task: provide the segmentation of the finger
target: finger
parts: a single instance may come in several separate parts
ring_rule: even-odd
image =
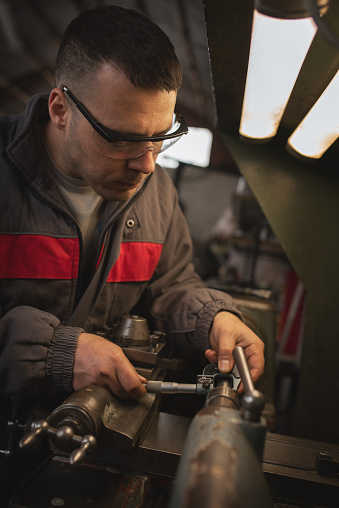
[[[238,335],[238,329],[242,324],[238,317],[226,312],[220,312],[215,316],[209,338],[210,342],[211,348],[217,352],[218,364],[219,371],[225,373],[230,372],[234,365],[234,361],[232,352],[236,344],[236,339]]]
[[[259,380],[263,373],[263,371],[259,371],[258,369],[250,369],[251,377],[254,384]],[[238,388],[237,392],[240,394],[244,392],[244,387],[243,382],[241,382]]]
[[[113,394],[114,395],[120,399],[124,400],[128,399],[129,395],[122,385],[119,379],[115,367],[110,373],[110,374],[107,380],[107,386],[108,388]]]
[[[121,383],[119,379],[115,380],[117,381],[112,380],[109,385],[109,389],[114,395],[120,399],[125,400],[129,398],[137,399],[142,397],[146,393],[146,389],[140,380],[141,388],[138,381],[134,383],[129,383],[126,387]]]
[[[127,397],[131,397],[136,399],[141,397],[146,394],[146,389],[143,383],[142,379],[144,379],[144,383],[148,381],[144,378],[139,376],[134,368],[126,358],[126,362],[122,365],[118,367],[117,372],[118,381],[119,381],[123,389],[126,393]]]
[[[207,349],[204,354],[207,360],[211,363],[216,363],[218,359],[217,354],[217,352],[211,349]]]
[[[237,389],[237,393],[240,394],[244,392],[244,386],[242,382],[241,381]]]
[[[264,368],[262,367],[256,368],[258,367],[252,367],[252,369],[249,365],[250,369],[250,371],[252,379],[254,383],[259,380],[262,376],[264,372]]]
[[[252,379],[254,383],[259,380],[259,378],[263,375],[264,371],[265,361],[263,353],[264,347],[263,342],[258,340],[256,343],[244,348],[244,350],[247,360],[248,365],[251,375]]]
[[[227,338],[227,339],[219,341],[218,354],[218,365],[219,371],[223,373],[227,373],[231,371],[234,365],[233,353],[232,353],[235,346],[235,340],[231,338]]]

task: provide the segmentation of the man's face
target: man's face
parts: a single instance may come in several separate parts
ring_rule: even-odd
[[[154,170],[157,155],[152,155],[152,151],[148,151],[143,155],[134,159],[116,159],[106,156],[95,142],[92,127],[79,111],[74,112],[68,103],[68,113],[63,138],[62,149],[62,170],[70,176],[83,179],[101,196],[105,199],[122,201],[131,198],[137,191],[141,184]],[[98,76],[96,84],[92,88],[96,92],[84,98],[77,97],[85,106],[94,118],[106,127],[123,133],[144,136],[150,136],[166,132],[171,126],[176,99],[176,92],[172,91],[168,93],[155,90],[147,90],[136,88],[123,73],[109,66],[104,66]]]

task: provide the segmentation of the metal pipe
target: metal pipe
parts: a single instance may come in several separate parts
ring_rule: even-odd
[[[273,504],[266,480],[262,472],[258,456],[243,427],[251,427],[250,431],[255,435],[263,436],[265,430],[261,423],[251,423],[244,421],[239,411],[220,406],[225,399],[217,393],[213,399],[213,392],[225,389],[225,384],[221,382],[221,386],[210,391],[208,396],[213,402],[199,412],[194,418],[190,426],[183,453],[179,465],[170,502],[169,508],[205,508],[211,506],[215,508],[272,508]]]

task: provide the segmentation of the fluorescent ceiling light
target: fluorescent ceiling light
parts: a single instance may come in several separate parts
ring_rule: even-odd
[[[158,155],[157,162],[161,165],[168,168],[174,168],[178,166],[179,162],[182,162],[202,167],[208,167],[210,160],[210,155],[213,138],[212,132],[209,129],[189,127],[189,131],[188,134],[184,136],[168,150]]]
[[[287,149],[291,152],[296,152],[304,157],[311,158],[320,158],[339,136],[339,70],[335,76],[309,112],[288,140]]]
[[[317,29],[313,19],[309,17],[300,19],[278,19],[264,15],[255,10],[254,14],[251,46],[245,93],[240,128],[240,136],[257,141],[266,141],[275,136],[282,116],[301,67]]]

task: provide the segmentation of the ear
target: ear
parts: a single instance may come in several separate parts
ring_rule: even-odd
[[[58,88],[54,88],[51,92],[49,98],[48,107],[49,105],[49,113],[51,121],[56,128],[63,130],[65,129],[67,117],[69,113],[70,108],[68,104],[64,94],[62,90]]]

